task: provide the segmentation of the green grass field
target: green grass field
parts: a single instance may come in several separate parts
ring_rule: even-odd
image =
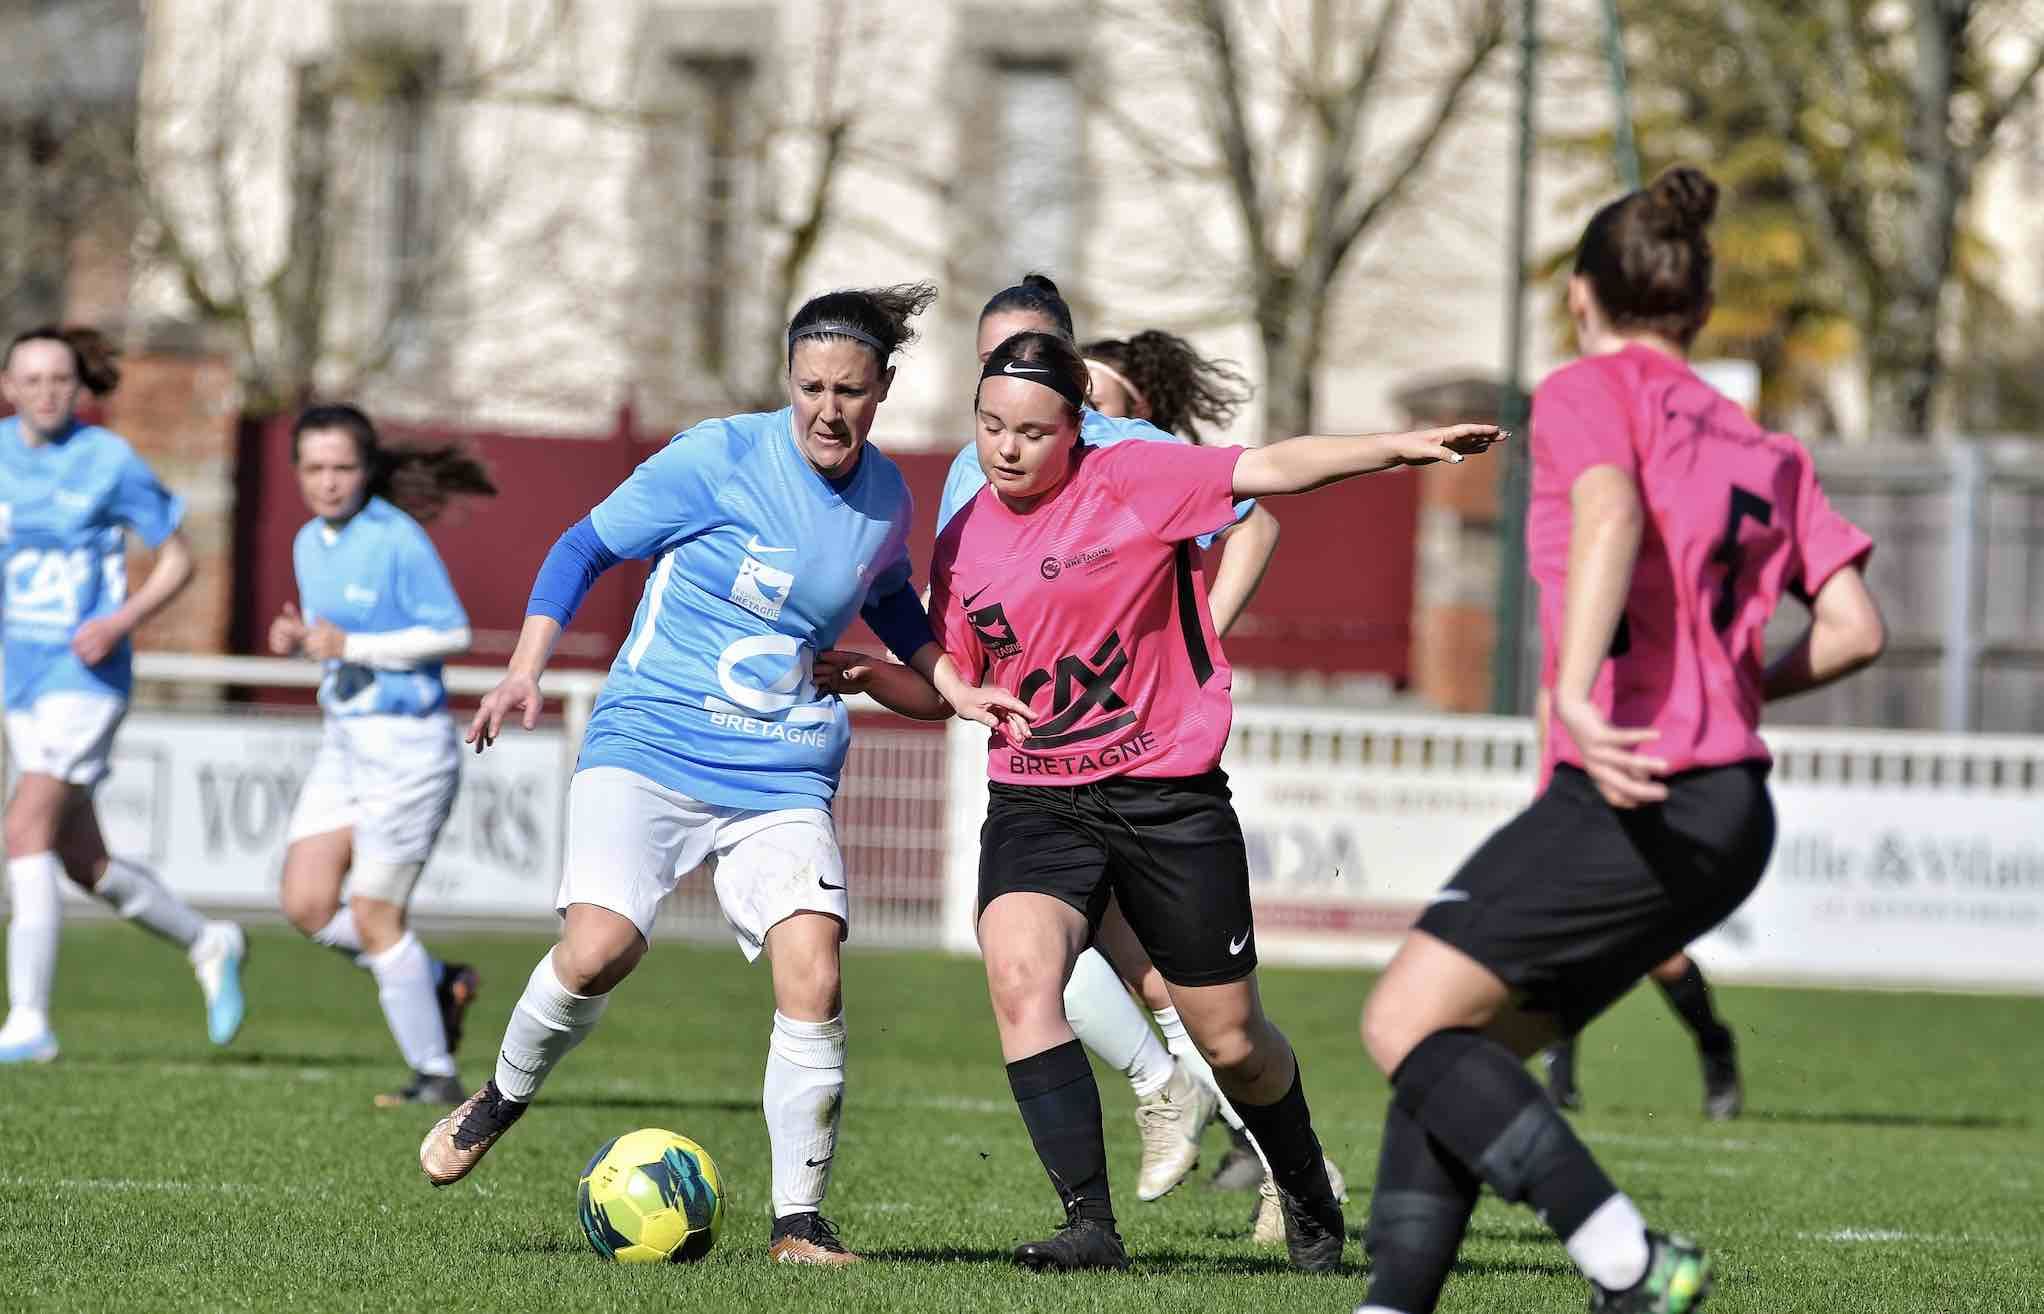
[[[977,963],[918,954],[856,953],[846,967],[852,1079],[829,1212],[870,1263],[850,1271],[779,1270],[765,1263],[768,1154],[757,1102],[770,1006],[767,975],[725,946],[662,944],[621,992],[600,1031],[562,1066],[532,1112],[467,1183],[436,1193],[421,1178],[413,1155],[432,1114],[374,1110],[369,1097],[401,1076],[366,975],[276,930],[256,935],[249,1024],[231,1051],[206,1045],[197,991],[179,957],[124,925],[85,925],[66,934],[55,1017],[65,1055],[51,1067],[0,1069],[0,1309],[517,1309],[1350,1311],[1364,1289],[1358,1242],[1346,1277],[1299,1277],[1246,1239],[1251,1197],[1188,1185],[1155,1205],[1135,1202],[1133,1101],[1118,1074],[1100,1076],[1123,1231],[1137,1264],[1129,1275],[1031,1276],[1009,1267],[1009,1246],[1052,1228],[1058,1211],[1008,1097]],[[1706,1239],[1721,1265],[1712,1311],[1928,1314],[2044,1308],[2044,1000],[1732,989],[1720,994],[1746,1055],[1750,1114],[1728,1127],[1703,1123],[1688,1042],[1651,992],[1636,993],[1585,1037],[1586,1138],[1653,1221]],[[625,1269],[594,1257],[579,1233],[572,1204],[579,1165],[609,1135],[649,1124],[681,1130],[713,1151],[730,1193],[723,1240],[699,1266]],[[1365,1071],[1352,1026],[1366,981],[1354,972],[1270,971],[1265,999],[1300,1049],[1321,1134],[1352,1182],[1351,1237],[1362,1231],[1385,1087]],[[1485,1200],[1442,1308],[1455,1311],[1579,1311],[1587,1290],[1531,1213]],[[506,937],[437,938],[434,949],[478,963],[485,991],[472,1016],[464,1075],[479,1082],[541,940]],[[1209,1167],[1226,1142],[1209,1132]]]

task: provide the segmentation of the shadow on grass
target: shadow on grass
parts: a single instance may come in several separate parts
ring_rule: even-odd
[[[2023,1130],[2033,1125],[2029,1118],[1971,1114],[1945,1114],[1860,1111],[1758,1110],[1747,1113],[1748,1120],[1758,1124],[1776,1123],[1857,1127],[1904,1128],[1916,1127],[1949,1130]]]
[[[666,1099],[652,1097],[590,1094],[555,1097],[549,1095],[541,1097],[539,1103],[549,1108],[646,1112],[693,1110],[726,1113],[759,1113],[760,1103],[756,1100],[714,1099],[691,1098],[684,1096]]]
[[[1150,1249],[1137,1246],[1131,1249],[1132,1273],[1138,1275],[1188,1270],[1235,1275],[1267,1275],[1289,1271],[1289,1263],[1281,1256],[1221,1256],[1170,1249]],[[859,1251],[867,1261],[912,1264],[976,1264],[1017,1271],[1011,1250],[953,1246],[928,1246]],[[1349,1265],[1331,1277],[1361,1272]]]
[[[344,1053],[313,1054],[269,1051],[128,1051],[66,1056],[67,1066],[96,1066],[127,1067],[179,1065],[226,1069],[232,1068],[327,1069],[390,1068],[400,1064],[394,1056]]]

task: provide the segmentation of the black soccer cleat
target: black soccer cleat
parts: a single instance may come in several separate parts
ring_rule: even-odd
[[[769,1256],[775,1263],[841,1266],[860,1262],[860,1257],[852,1252],[842,1243],[833,1224],[816,1211],[807,1211],[775,1219],[770,1234]]]
[[[1704,1087],[1703,1114],[1710,1121],[1727,1121],[1737,1118],[1743,1110],[1743,1089],[1734,1047],[1728,1035],[1721,1049],[1699,1051]]]
[[[1067,1220],[1049,1239],[1022,1243],[1013,1251],[1016,1264],[1032,1271],[1126,1270],[1130,1262],[1120,1237],[1109,1224],[1069,1214]]]
[[[1292,1267],[1300,1272],[1323,1273],[1340,1271],[1345,1234],[1345,1220],[1338,1200],[1331,1192],[1322,1200],[1310,1200],[1294,1196],[1279,1186],[1276,1192],[1284,1224],[1285,1239]]]
[[[1647,1271],[1638,1284],[1623,1291],[1611,1291],[1592,1283],[1590,1314],[1688,1314],[1703,1305],[1712,1284],[1712,1263],[1700,1247],[1685,1238],[1649,1232],[1650,1251]]]
[[[436,999],[442,1019],[449,1055],[457,1053],[463,1032],[465,1013],[479,992],[479,976],[473,967],[466,964],[446,963],[439,983],[436,987]]]
[[[451,1107],[461,1104],[467,1097],[466,1089],[455,1075],[438,1076],[414,1071],[413,1080],[399,1091],[378,1093],[373,1099],[377,1107],[388,1108],[422,1104]]]
[[[1210,1189],[1233,1191],[1256,1189],[1262,1182],[1265,1172],[1262,1162],[1251,1145],[1245,1133],[1230,1126],[1228,1130],[1231,1143],[1208,1183]]]

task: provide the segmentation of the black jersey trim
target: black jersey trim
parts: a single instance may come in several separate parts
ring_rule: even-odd
[[[1196,684],[1203,687],[1214,674],[1214,664],[1205,641],[1198,610],[1193,574],[1192,548],[1189,542],[1182,540],[1175,545],[1175,567],[1178,616]]]

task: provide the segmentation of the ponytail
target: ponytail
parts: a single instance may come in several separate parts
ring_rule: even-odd
[[[485,466],[459,443],[384,447],[373,423],[359,408],[345,404],[327,404],[310,407],[297,418],[292,431],[292,460],[297,462],[301,437],[310,430],[346,432],[356,445],[358,456],[369,472],[366,496],[381,496],[424,524],[436,518],[456,495],[493,496],[498,492]]]

